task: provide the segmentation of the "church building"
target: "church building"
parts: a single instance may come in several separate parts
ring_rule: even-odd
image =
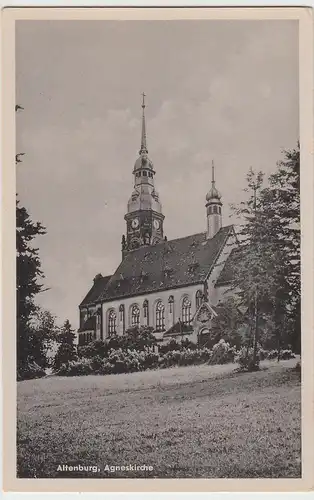
[[[134,326],[149,326],[153,328],[153,334],[162,344],[176,337],[180,339],[187,338],[194,342],[199,342],[210,335],[211,322],[216,313],[216,306],[229,293],[228,288],[230,281],[230,256],[236,245],[236,235],[232,225],[222,226],[222,197],[216,187],[214,163],[212,161],[212,173],[211,186],[208,192],[204,194],[204,232],[185,236],[169,241],[164,234],[164,216],[160,198],[155,186],[155,170],[147,149],[145,114],[145,95],[143,93],[141,143],[138,157],[135,162],[133,172],[133,190],[128,202],[125,216],[126,234],[122,236],[122,259],[120,264],[111,276],[96,275],[89,291],[79,306],[80,315],[79,344],[84,344],[95,339],[107,340],[116,335],[124,335],[126,330]]]

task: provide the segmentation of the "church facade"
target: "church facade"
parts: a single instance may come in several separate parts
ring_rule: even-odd
[[[236,247],[236,236],[233,226],[222,226],[222,206],[221,195],[216,187],[214,166],[212,162],[212,175],[211,186],[205,197],[206,231],[167,241],[163,228],[164,216],[159,195],[155,186],[155,173],[154,166],[148,155],[146,132],[144,93],[143,95],[142,114],[141,147],[133,169],[133,190],[127,205],[127,211],[125,215],[126,234],[122,236],[122,261],[113,274],[109,276],[96,275],[91,288],[79,306],[80,315],[79,344],[84,344],[96,339],[107,340],[116,335],[124,335],[127,329],[136,326],[149,326],[153,328],[153,333],[160,342],[166,342],[175,337],[187,338],[194,342],[199,342],[210,333],[211,322],[216,313],[216,306],[229,293],[228,288],[230,281],[230,263],[233,251]]]

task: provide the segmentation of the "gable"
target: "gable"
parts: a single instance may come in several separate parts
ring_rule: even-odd
[[[80,308],[95,304],[98,301],[99,297],[104,290],[111,277],[111,274],[110,276],[106,276],[104,277],[100,275],[99,275],[95,277],[93,285],[82,301],[79,306]]]
[[[109,301],[119,298],[138,295],[201,283],[207,279],[229,236],[233,230],[233,226],[227,226],[220,229],[212,239],[206,239],[206,233],[200,233],[177,239],[163,242],[153,246],[143,247],[128,253],[108,282],[99,299],[103,302]]]
[[[216,312],[207,302],[203,302],[198,309],[195,314],[193,321],[194,324],[204,324],[204,325],[211,321],[213,318],[217,316]]]

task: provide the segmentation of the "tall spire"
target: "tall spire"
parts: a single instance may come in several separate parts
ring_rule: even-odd
[[[142,123],[141,142],[141,148],[139,152],[141,154],[145,153],[147,154],[148,153],[146,141],[146,133],[145,114],[145,98],[146,96],[144,92],[142,94]]]
[[[215,187],[215,173],[214,160],[212,160],[212,187]]]

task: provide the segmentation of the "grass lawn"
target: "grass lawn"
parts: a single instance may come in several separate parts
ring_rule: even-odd
[[[254,373],[234,373],[235,365],[199,366],[182,367],[122,375],[68,377],[48,377],[44,379],[18,382],[18,477],[136,477],[279,478],[300,477],[301,473],[301,394],[300,375],[291,369],[297,360],[261,363],[261,371]],[[153,471],[119,471],[114,473],[104,470],[106,465],[130,465],[153,465]],[[97,466],[97,472],[63,472],[56,470],[61,464]]]

